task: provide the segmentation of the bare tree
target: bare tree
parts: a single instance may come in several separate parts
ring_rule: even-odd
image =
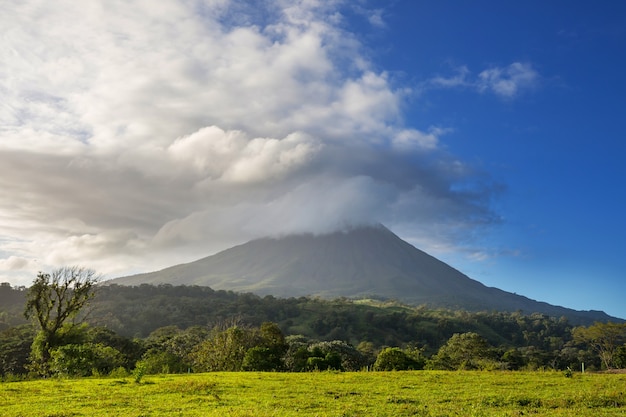
[[[51,350],[63,344],[63,335],[68,333],[71,328],[79,323],[78,314],[94,296],[95,286],[101,278],[93,270],[75,266],[58,268],[50,274],[39,272],[31,287],[28,289],[25,316],[34,320],[40,329],[32,346],[31,359],[33,369],[47,375],[51,356]]]

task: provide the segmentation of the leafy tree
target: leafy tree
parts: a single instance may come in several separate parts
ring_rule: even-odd
[[[280,328],[276,323],[270,322],[263,322],[260,328],[261,345],[270,349],[274,350],[274,353],[281,356],[285,353],[288,348],[284,335]]]
[[[52,274],[40,272],[27,293],[26,306],[24,314],[28,318],[33,318],[40,331],[34,341],[31,356],[31,360],[33,369],[44,375],[49,373],[49,365],[52,350],[64,344],[63,335],[71,334],[71,329],[77,322],[77,316],[94,295],[94,288],[100,277],[92,270],[79,267],[63,267],[52,272]]]
[[[260,371],[264,372],[281,370],[282,366],[281,358],[275,355],[270,348],[260,346],[256,346],[249,349],[245,355],[242,364],[242,369],[246,371]]]
[[[435,369],[462,370],[463,369],[481,369],[485,367],[488,362],[493,362],[493,356],[488,343],[483,337],[476,333],[469,332],[461,334],[455,334],[449,339],[447,343],[440,348],[436,355],[432,357],[429,366]]]
[[[96,374],[108,374],[113,370],[124,365],[124,356],[115,348],[98,343],[85,343],[83,344],[68,344],[58,347],[51,352],[50,370],[55,374],[71,376],[88,376]]]
[[[17,375],[26,373],[26,367],[28,363],[30,350],[34,337],[34,330],[32,325],[22,325],[17,327],[13,327],[0,332],[0,376],[13,375]]]
[[[306,370],[308,357],[310,356],[307,348],[309,343],[307,338],[302,335],[290,335],[285,338],[288,348],[288,349],[284,357],[284,363],[287,370],[293,372],[301,372]]]
[[[167,351],[161,351],[154,349],[146,352],[138,363],[141,363],[144,369],[143,372],[146,374],[158,374],[181,373],[187,370],[187,364],[183,362],[182,358]]]
[[[424,365],[424,360],[421,358],[416,358],[414,352],[408,353],[397,347],[386,347],[378,355],[375,363],[374,364],[374,370],[379,371],[389,371],[412,370],[416,370],[423,369]]]
[[[286,369],[293,372],[320,370],[326,370],[331,369],[336,370],[357,371],[368,365],[368,359],[361,352],[351,345],[343,341],[338,340],[319,342],[311,342],[301,335],[287,337],[289,348],[285,356],[285,361]]]
[[[309,356],[306,361],[306,365],[305,370],[312,371],[335,370],[343,370],[341,362],[341,356],[336,352],[332,352],[324,353],[321,349],[317,347],[309,351]]]
[[[365,366],[373,365],[377,357],[377,350],[375,346],[372,342],[366,341],[361,341],[356,348],[361,354],[364,360]]]
[[[25,292],[23,287],[13,287],[8,283],[4,282],[0,284],[0,331],[8,329],[8,328],[26,323],[23,316],[23,311],[25,299]]]
[[[515,348],[511,348],[504,352],[502,359],[505,363],[507,369],[514,370],[518,370],[523,368],[526,363],[523,355],[520,350]]]
[[[203,372],[216,371],[240,371],[242,367],[244,357],[249,348],[255,347],[256,332],[254,330],[235,325],[225,330],[214,329],[212,336],[198,345],[190,355],[193,362],[194,370]]]
[[[574,340],[579,343],[583,343],[589,345],[599,356],[603,364],[607,369],[611,369],[615,366],[614,359],[619,347],[623,344],[626,337],[626,323],[615,323],[611,322],[603,323],[596,322],[595,324],[587,327],[576,327],[573,332]]]
[[[282,332],[276,323],[268,322],[264,322],[261,326],[259,333],[260,340],[257,345],[251,348],[247,351],[243,361],[242,368],[249,371],[278,371],[284,369],[283,357],[287,351],[289,347]]]
[[[141,357],[144,350],[141,341],[137,340],[133,340],[121,336],[109,329],[101,327],[91,327],[86,330],[85,338],[87,343],[102,345],[104,346],[113,348],[121,354],[124,361],[120,366],[130,370]]]
[[[315,343],[309,346],[309,350],[313,356],[323,357],[328,368],[332,369],[350,371],[357,371],[368,365],[367,359],[362,353],[353,346],[341,340],[328,341]]]
[[[615,357],[615,363],[617,367],[622,369],[626,368],[626,343],[618,348]]]

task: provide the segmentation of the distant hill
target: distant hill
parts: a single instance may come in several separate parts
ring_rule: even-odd
[[[404,241],[380,224],[321,235],[306,234],[254,240],[191,263],[173,266],[159,271],[114,279],[108,282],[121,285],[160,284],[208,286],[217,290],[227,290],[285,297],[305,296],[396,299],[409,304],[477,311],[485,310],[535,312],[557,317],[565,316],[575,323],[614,320],[621,321],[600,311],[579,311],[540,302],[495,288],[486,286]]]

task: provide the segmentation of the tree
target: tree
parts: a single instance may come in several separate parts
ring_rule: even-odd
[[[469,333],[455,334],[439,349],[436,355],[431,358],[430,367],[434,369],[460,370],[465,369],[483,369],[489,362],[493,363],[492,353],[489,344],[483,337],[476,333],[468,332]]]
[[[187,364],[179,357],[167,351],[149,350],[142,357],[138,363],[142,363],[142,365],[146,374],[159,374],[180,373],[185,372],[188,368]]]
[[[626,323],[615,323],[611,322],[603,323],[596,322],[595,324],[587,327],[576,327],[573,332],[574,340],[579,343],[584,343],[589,345],[599,356],[604,366],[608,369],[612,369],[615,365],[614,360],[616,354],[619,347],[623,344],[626,337]]]
[[[55,374],[69,376],[88,376],[96,374],[106,375],[116,368],[123,366],[124,362],[124,357],[118,350],[110,346],[106,346],[100,343],[85,343],[81,344],[68,344],[58,347],[51,351],[50,370]]]
[[[516,370],[520,370],[525,364],[524,357],[520,350],[516,348],[510,348],[502,354],[502,359],[505,363],[507,369]]]
[[[280,370],[282,367],[281,358],[275,355],[270,348],[260,346],[256,346],[249,349],[245,355],[242,364],[242,369],[246,371],[260,371],[264,372]]]
[[[260,328],[261,345],[268,348],[272,350],[275,355],[282,356],[287,351],[288,347],[284,335],[279,327],[276,323],[270,322],[263,322]]]
[[[622,369],[626,368],[626,343],[618,348],[615,356],[615,360],[616,366]]]
[[[301,372],[306,370],[307,366],[307,361],[310,355],[308,349],[309,341],[304,335],[290,335],[285,338],[286,342],[288,345],[288,349],[284,357],[284,363],[287,370],[293,372]]]
[[[416,352],[407,352],[397,347],[386,347],[378,355],[375,363],[374,364],[374,370],[379,371],[390,371],[413,370],[419,370],[424,368],[424,360],[418,356],[416,358]]]
[[[50,369],[51,351],[64,344],[63,338],[71,334],[72,328],[81,321],[77,319],[79,313],[94,296],[95,286],[101,277],[92,270],[73,266],[54,270],[51,274],[40,272],[27,292],[25,314],[26,318],[33,318],[39,329],[31,350],[31,363],[33,370],[45,375],[49,373]]]
[[[26,373],[26,367],[28,362],[30,347],[34,338],[34,330],[32,325],[28,324],[0,331],[0,378],[9,375],[16,375]]]
[[[196,346],[190,356],[195,371],[205,372],[222,371],[241,371],[243,362],[246,353],[249,349],[257,345],[257,331],[235,325],[225,330],[215,328],[211,337]]]
[[[323,357],[328,369],[332,369],[350,371],[357,371],[368,365],[367,358],[353,346],[341,340],[333,340],[314,343],[308,348],[312,356]]]
[[[259,331],[260,340],[257,345],[249,349],[245,355],[242,366],[242,370],[255,371],[278,371],[284,369],[283,357],[289,347],[282,332],[276,323],[270,322],[263,322]]]

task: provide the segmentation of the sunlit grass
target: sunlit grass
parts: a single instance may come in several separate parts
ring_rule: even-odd
[[[84,379],[66,380],[58,379],[0,383],[0,415],[10,417],[46,416],[50,417],[81,416],[366,416],[513,416],[530,415],[553,416],[603,416],[626,415],[626,375],[575,374],[573,378],[567,378],[561,373],[466,372],[415,371],[411,372],[367,373],[215,373],[193,375],[146,376],[138,385],[132,378],[118,379]]]

